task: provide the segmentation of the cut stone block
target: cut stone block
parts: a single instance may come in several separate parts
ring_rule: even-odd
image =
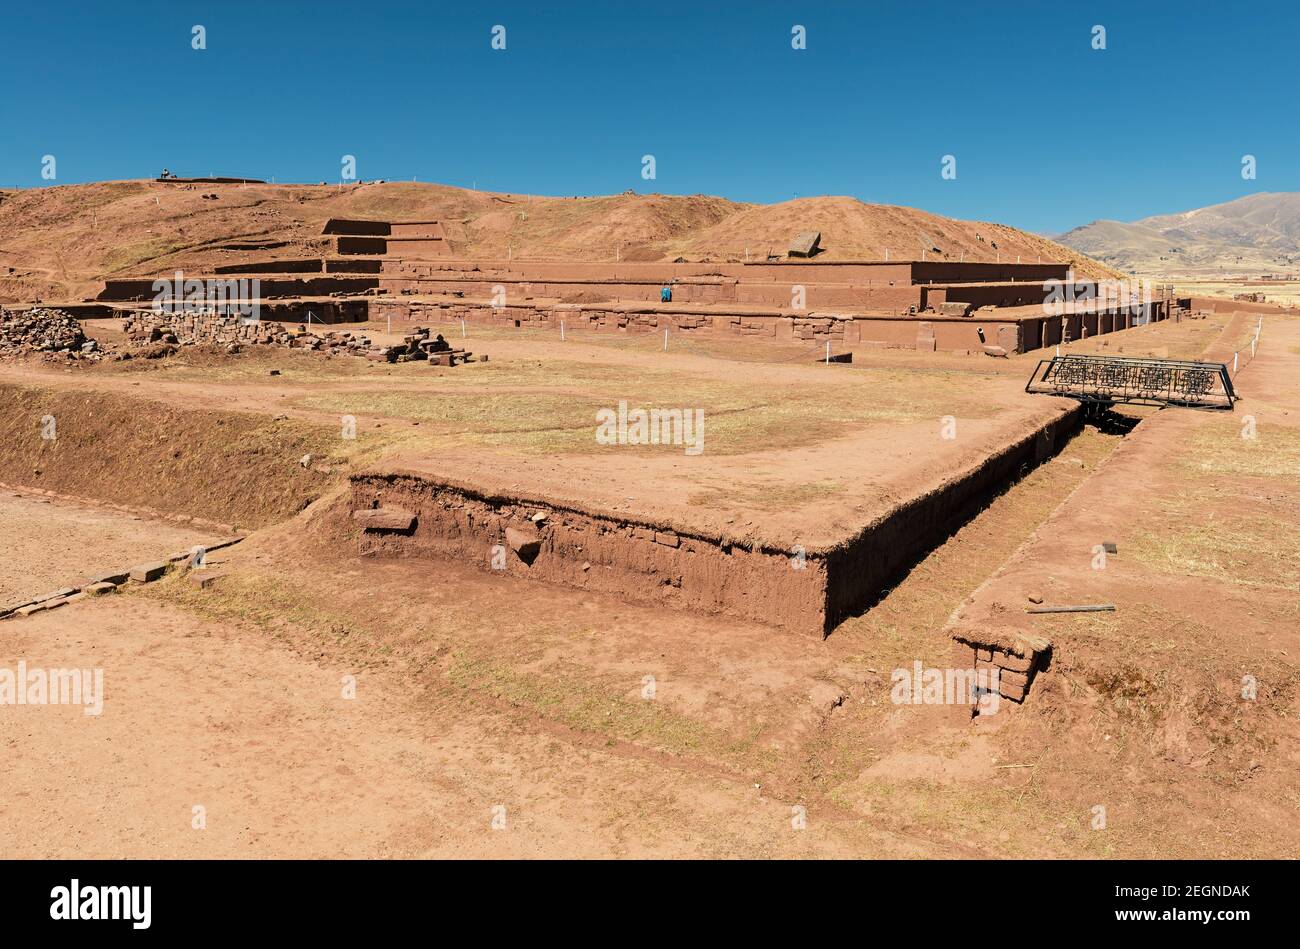
[[[999,675],[999,682],[1000,690],[1005,690],[1008,686],[1023,691],[1028,686],[1029,680],[1028,676],[1024,673],[1003,670]]]
[[[126,582],[129,577],[130,570],[113,570],[93,574],[88,578],[87,585],[93,585],[99,583],[106,583],[115,586]]]
[[[202,590],[208,589],[218,580],[226,575],[225,571],[203,570],[199,570],[190,573],[188,580]]]
[[[795,237],[791,243],[788,252],[790,257],[813,257],[819,250],[821,236],[820,232],[802,232]]]
[[[169,563],[165,561],[141,564],[132,568],[130,572],[130,580],[137,582],[151,582],[163,576],[167,571]]]
[[[60,596],[42,601],[38,603],[32,603],[25,606],[16,611],[17,615],[28,616],[38,612],[54,609],[66,604],[69,598]]]
[[[525,563],[531,564],[536,558],[540,551],[541,541],[537,534],[509,527],[505,531],[507,544]]]
[[[76,588],[63,588],[43,594],[43,595],[31,598],[28,602],[34,604],[48,601],[69,596],[76,592]]]
[[[1033,655],[1026,657],[1016,656],[1008,653],[998,652],[995,658],[997,664],[1006,670],[1019,673],[1026,673],[1034,666],[1034,659]]]
[[[932,323],[923,321],[918,324],[915,348],[920,351],[933,352],[937,350],[937,342],[933,332]]]
[[[1022,331],[1019,325],[1010,326],[1004,325],[998,328],[997,335],[997,345],[1009,352],[1020,352],[1022,348]]]
[[[386,508],[380,508],[354,511],[352,517],[355,522],[360,523],[365,531],[370,532],[392,531],[401,532],[410,532],[414,527],[416,518],[415,514],[404,509],[394,507]]]
[[[999,687],[1000,694],[1006,699],[1017,702],[1023,702],[1026,695],[1026,689],[1022,686],[1016,686],[1009,683],[1000,682]]]

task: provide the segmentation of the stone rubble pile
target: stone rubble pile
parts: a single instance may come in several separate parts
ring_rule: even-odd
[[[371,349],[371,341],[366,337],[347,332],[309,333],[303,324],[292,327],[273,321],[245,321],[242,317],[206,314],[142,312],[124,319],[122,329],[132,344],[139,346],[162,344],[185,346],[204,344],[221,346],[231,353],[239,352],[245,345],[266,345],[315,351],[331,355],[366,355]]]
[[[432,365],[451,366],[461,363],[473,361],[473,354],[466,350],[453,348],[447,341],[439,336],[435,337],[428,327],[414,327],[411,333],[405,335],[401,344],[385,347],[375,347],[364,353],[365,357],[373,361],[393,363],[426,360]],[[482,360],[486,361],[487,357],[483,355]]]
[[[0,310],[0,357],[7,357],[40,354],[76,359],[100,359],[102,354],[95,340],[87,338],[78,320],[66,312],[44,308],[35,308],[30,310]]]

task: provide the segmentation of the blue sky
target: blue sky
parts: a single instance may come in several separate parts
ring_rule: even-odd
[[[1178,2],[762,2],[449,3],[318,0],[85,3],[6,3],[0,52],[0,186],[41,186],[41,157],[55,155],[59,184],[152,176],[165,166],[180,174],[240,174],[286,181],[338,181],[343,155],[356,155],[358,177],[436,181],[501,191],[590,195],[628,190],[712,194],[763,202],[839,193],[1053,233],[1099,218],[1132,219],[1225,201],[1256,191],[1300,190],[1300,130],[1294,45],[1300,26],[1300,4]],[[807,49],[790,48],[794,24],[807,27]],[[641,180],[644,154],[655,155],[657,180]],[[491,29],[506,26],[506,50],[491,50]],[[1242,180],[1241,160],[1256,156],[1258,179]],[[206,27],[207,49],[190,48],[194,24]],[[1095,24],[1106,27],[1107,50],[1090,48]],[[945,154],[957,157],[955,181],[939,175]]]

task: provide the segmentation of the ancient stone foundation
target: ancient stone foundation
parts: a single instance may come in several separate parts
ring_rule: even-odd
[[[1050,457],[1081,422],[1082,409],[1062,406],[1062,414],[939,486],[900,503],[835,546],[803,549],[794,538],[788,546],[771,546],[641,517],[585,510],[535,497],[497,495],[424,473],[376,472],[353,475],[348,516],[364,556],[453,558],[484,569],[618,596],[623,599],[684,610],[727,615],[820,636],[867,606],[918,559],[946,538],[1023,471]]]
[[[350,520],[360,532],[360,552],[367,556],[428,557],[452,559],[504,575],[545,581],[652,605],[726,615],[820,634],[823,628],[827,565],[823,558],[810,556],[795,570],[790,551],[745,547],[723,538],[676,531],[665,525],[579,510],[537,500],[496,496],[420,476],[397,474],[363,474],[352,477]]]
[[[995,627],[979,629],[961,628],[953,632],[954,650],[954,667],[970,669],[987,674],[996,671],[999,696],[1018,704],[1025,700],[1036,676],[1050,665],[1051,643],[1045,639],[1014,628]]]

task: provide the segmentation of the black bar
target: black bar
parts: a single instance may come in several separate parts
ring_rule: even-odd
[[[942,940],[1047,938],[1049,934],[1134,933],[1144,937],[1206,933],[1223,945],[1250,933],[1277,932],[1291,919],[1294,864],[1269,861],[955,861],[863,862],[676,863],[382,862],[49,861],[0,863],[0,906],[6,937],[30,933],[100,937],[203,936],[206,942],[225,937],[290,935],[297,946],[316,936],[336,942],[345,935],[452,935],[468,926],[490,939],[519,926],[531,927],[533,937],[575,932],[661,931],[715,922],[730,932],[766,932],[778,918],[817,927],[829,918],[864,935],[892,932]],[[52,919],[50,910],[75,878],[83,900],[89,888],[111,885],[149,887],[148,928],[136,928],[144,913],[123,919]]]

